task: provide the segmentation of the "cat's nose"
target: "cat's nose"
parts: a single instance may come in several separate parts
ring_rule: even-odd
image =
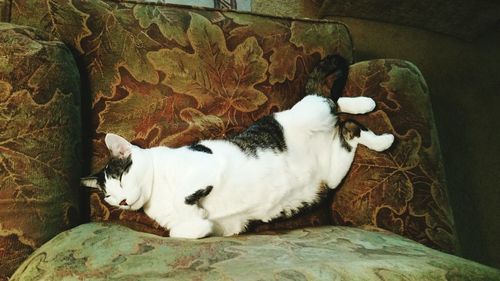
[[[124,199],[118,204],[121,206],[128,206],[128,205],[126,201],[126,199]]]

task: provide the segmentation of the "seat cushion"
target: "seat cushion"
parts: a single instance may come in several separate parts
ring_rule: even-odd
[[[119,225],[107,223],[89,223],[60,234],[34,253],[13,275],[12,280],[161,280],[269,280],[273,279],[300,280],[500,280],[500,271],[480,264],[434,250],[400,236],[386,232],[376,232],[346,227],[333,227],[307,228],[282,234],[248,235],[229,237],[214,237],[198,240],[189,240],[161,237],[146,233],[137,232]]]

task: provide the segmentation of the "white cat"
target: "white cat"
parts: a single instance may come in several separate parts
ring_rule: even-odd
[[[95,176],[82,179],[82,185],[99,188],[104,192],[106,202],[124,209],[137,210],[144,207],[145,213],[170,231],[170,237],[200,238],[210,235],[234,235],[243,231],[250,220],[270,221],[274,218],[291,214],[304,205],[317,202],[320,186],[325,184],[332,189],[338,185],[350,169],[358,143],[376,151],[382,151],[390,147],[394,139],[392,134],[376,135],[353,120],[339,122],[336,113],[364,114],[373,110],[376,104],[370,97],[344,97],[335,102],[328,98],[316,95],[308,95],[289,110],[279,112],[258,121],[241,134],[229,140],[205,140],[195,144],[178,148],[158,147],[143,149],[133,145],[123,138],[114,134],[106,134],[105,142],[111,154],[111,160],[103,170]]]

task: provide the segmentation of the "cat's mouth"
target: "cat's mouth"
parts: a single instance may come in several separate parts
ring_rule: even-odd
[[[127,199],[123,199],[123,200],[119,202],[118,207],[121,209],[129,210],[131,209],[131,205],[133,204],[128,204],[127,201]]]
[[[121,208],[119,209],[127,210],[131,210],[131,206],[129,205],[118,205],[117,207]]]
[[[115,200],[110,200],[109,198],[105,198],[105,201],[109,204],[113,206],[117,207],[124,210],[128,210],[132,209],[132,205],[134,204],[129,204],[127,201],[127,199],[124,199],[118,202],[118,200],[114,201]]]
[[[134,208],[134,204],[136,204],[138,200],[137,200],[132,203],[128,203],[127,200],[128,199],[123,199],[123,200],[119,202],[118,206],[120,209],[129,210],[135,210],[139,208]]]

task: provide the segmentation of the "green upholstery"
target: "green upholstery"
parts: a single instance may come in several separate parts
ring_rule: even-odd
[[[245,235],[233,237],[215,237],[192,241],[161,237],[131,230],[125,227],[108,223],[90,223],[78,227],[59,235],[39,249],[19,268],[11,280],[122,280],[278,280],[413,280],[417,281],[432,280],[500,280],[500,271],[454,256],[431,249],[403,237],[385,232],[375,232],[349,227],[324,227],[300,229],[278,235]]]

